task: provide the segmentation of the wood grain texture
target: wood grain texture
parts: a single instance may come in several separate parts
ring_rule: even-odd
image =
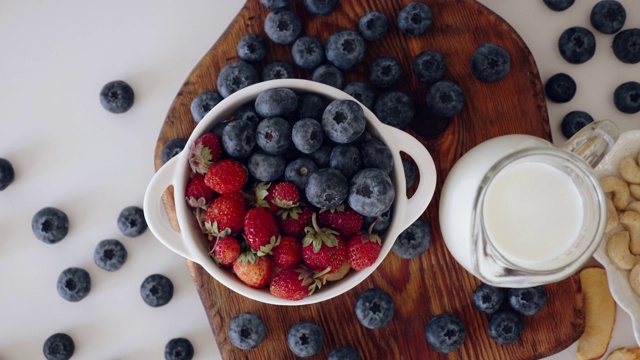
[[[323,327],[325,338],[322,352],[312,359],[324,359],[336,347],[351,346],[357,348],[364,359],[409,359],[442,358],[465,359],[535,359],[558,352],[573,343],[584,331],[582,295],[578,275],[547,287],[549,301],[540,313],[524,319],[525,329],[521,340],[509,346],[498,345],[487,335],[488,317],[473,309],[471,295],[479,281],[459,266],[447,251],[442,239],[438,222],[437,206],[443,181],[456,160],[472,147],[483,141],[503,134],[522,133],[550,139],[550,131],[544,95],[536,65],[524,42],[506,22],[477,2],[458,0],[424,0],[433,10],[434,26],[426,35],[409,38],[400,32],[395,23],[396,14],[409,0],[343,0],[335,13],[324,17],[313,17],[298,0],[293,9],[302,17],[304,34],[318,37],[324,42],[331,33],[341,28],[357,29],[357,20],[369,10],[384,12],[390,21],[390,31],[383,39],[369,44],[365,62],[346,74],[347,81],[367,81],[368,65],[378,56],[390,55],[399,60],[404,70],[403,78],[395,89],[407,93],[417,104],[424,101],[428,85],[417,82],[412,75],[411,64],[417,54],[425,50],[436,50],[444,55],[447,69],[445,79],[458,83],[465,92],[466,102],[462,113],[451,119],[437,119],[421,111],[407,131],[422,142],[432,155],[439,170],[435,196],[423,216],[433,227],[432,247],[421,257],[406,261],[391,253],[373,274],[351,291],[321,304],[292,307],[266,305],[240,296],[220,284],[196,264],[187,262],[224,359],[286,359],[295,358],[286,345],[286,335],[289,328],[299,321],[312,321]],[[173,138],[189,136],[195,126],[189,109],[192,99],[202,91],[216,91],[216,75],[223,66],[237,60],[236,45],[239,39],[249,32],[264,35],[263,24],[267,11],[257,0],[249,0],[219,39],[196,66],[179,91],[171,106],[159,136],[155,153],[155,169],[161,166],[160,154],[165,143]],[[447,311],[461,317],[466,326],[467,338],[462,348],[446,356],[435,352],[426,343],[424,329],[430,317]],[[370,331],[360,325],[352,309],[359,294],[372,287],[379,287],[390,293],[396,302],[394,319],[386,328]],[[469,67],[470,54],[480,45],[489,42],[498,43],[511,55],[512,70],[504,80],[491,84],[481,83],[474,78]],[[238,313],[247,311],[259,314],[267,324],[268,336],[259,347],[250,351],[239,350],[228,341],[227,330],[230,319]],[[268,59],[256,65],[259,72],[268,61],[283,60],[291,62],[290,47],[269,43]],[[175,210],[170,188],[162,199],[175,226]],[[298,70],[298,77],[309,78],[311,73]]]

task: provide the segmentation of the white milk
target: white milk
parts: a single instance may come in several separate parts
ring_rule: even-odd
[[[487,233],[496,247],[510,260],[516,262],[533,263],[552,259],[569,248],[580,232],[583,220],[583,204],[579,193],[569,176],[550,165],[542,163],[527,162],[511,165],[497,174],[488,188],[484,202],[483,213]]]

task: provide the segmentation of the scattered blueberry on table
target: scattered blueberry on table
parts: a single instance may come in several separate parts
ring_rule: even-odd
[[[187,143],[187,138],[175,138],[165,143],[161,152],[161,160],[162,164],[164,164],[177,155],[183,150]]]
[[[241,38],[237,45],[237,49],[238,57],[242,60],[249,62],[258,62],[264,60],[267,54],[267,45],[264,39],[260,35],[256,34],[247,34]]]
[[[626,20],[626,11],[624,7],[620,2],[612,0],[602,0],[594,5],[590,14],[590,23],[595,29],[604,34],[614,34],[622,29]]]
[[[373,109],[375,114],[382,123],[401,129],[408,127],[414,118],[415,112],[415,107],[409,96],[402,92],[398,91],[388,91],[379,95]]]
[[[347,29],[342,29],[330,35],[325,46],[325,54],[327,61],[339,69],[347,71],[350,70],[363,61],[366,54],[366,43],[363,37],[358,32]]]
[[[522,288],[512,288],[508,290],[507,298],[511,307],[517,312],[527,316],[533,315],[540,311],[546,303],[547,299],[546,289],[542,286],[534,286],[536,287]]]
[[[549,78],[545,84],[545,93],[550,101],[558,103],[565,103],[571,100],[575,95],[577,90],[577,86],[575,81],[570,75],[563,73],[557,73]]]
[[[267,329],[263,321],[260,316],[254,313],[241,313],[233,317],[229,322],[228,337],[232,344],[241,349],[248,350],[255,348],[263,342],[267,334]]]
[[[72,338],[68,334],[62,333],[55,333],[46,339],[43,345],[43,354],[47,360],[69,360],[75,352],[75,344]]]
[[[14,169],[10,161],[4,158],[0,158],[0,191],[4,190],[13,182],[15,178],[15,174]]]
[[[359,322],[365,327],[369,329],[379,329],[388,325],[393,318],[395,305],[394,301],[390,294],[383,290],[378,288],[371,288],[362,293],[358,298],[355,304],[354,309]]]
[[[560,35],[558,42],[558,46],[560,53],[564,60],[571,64],[581,64],[586,62],[594,56],[596,48],[596,43],[595,38],[592,32],[586,28],[579,26],[575,26],[567,29]]]
[[[425,334],[427,342],[434,350],[444,354],[449,353],[461,347],[466,339],[466,331],[463,323],[461,319],[453,314],[445,313],[434,316],[428,321],[425,330]]]
[[[174,288],[172,281],[162,274],[152,274],[144,279],[140,287],[140,293],[143,300],[146,304],[152,307],[158,307],[166,305],[173,298]]]
[[[128,206],[122,210],[118,216],[117,221],[117,225],[122,234],[128,237],[135,237],[139,236],[146,231],[148,226],[145,218],[143,209],[137,206]]]
[[[331,86],[339,89],[343,89],[344,80],[344,76],[340,69],[330,64],[324,64],[317,67],[312,73],[311,80]]]
[[[358,24],[358,29],[363,38],[368,41],[375,41],[381,39],[387,33],[389,26],[388,20],[384,14],[378,11],[370,11],[359,19]]]
[[[324,334],[321,328],[317,324],[309,322],[301,322],[296,324],[288,331],[287,338],[287,343],[290,349],[296,356],[304,358],[306,357],[310,357],[319,353],[322,348],[324,340]]]
[[[426,83],[434,83],[442,78],[446,69],[443,55],[438,52],[431,50],[425,50],[418,54],[414,59],[412,65],[412,69],[414,74],[419,81]]]
[[[561,130],[564,136],[568,139],[572,137],[576,133],[588,124],[592,123],[594,120],[592,116],[586,112],[577,110],[570,112],[564,116],[561,122]]]
[[[265,32],[269,38],[276,44],[285,45],[292,44],[298,37],[302,30],[302,25],[299,16],[293,11],[280,9],[271,11],[266,17],[264,27]]]
[[[432,85],[427,92],[426,102],[428,107],[435,116],[446,117],[451,117],[459,114],[463,107],[465,102],[464,92],[462,90],[456,83],[450,81],[442,80]],[[495,79],[487,77],[486,79]]]
[[[116,80],[108,83],[103,86],[100,92],[100,103],[104,109],[112,113],[123,113],[129,110],[133,106],[134,100],[134,91],[128,83],[120,80]]]
[[[479,46],[473,53],[471,59],[471,68],[472,72],[477,79],[486,83],[493,83],[504,79],[510,71],[511,65],[511,58],[507,51],[499,45],[491,43],[487,43]]]
[[[191,343],[188,339],[184,338],[174,338],[169,341],[165,346],[164,354],[165,360],[191,360],[194,355],[194,349]]]
[[[363,360],[357,349],[350,347],[342,347],[333,350],[328,356],[327,360]]]
[[[128,254],[127,250],[121,242],[115,239],[107,239],[99,242],[96,246],[94,252],[94,261],[97,266],[102,269],[111,272],[119,270],[127,260]]]
[[[432,237],[431,226],[423,219],[419,217],[416,221],[401,233],[396,240],[391,250],[400,257],[404,259],[411,259],[421,255],[429,249],[431,242],[431,235]]]
[[[292,65],[287,62],[283,61],[273,61],[265,65],[261,74],[261,81],[267,81],[271,80],[280,79],[295,78],[295,71]]]
[[[255,67],[244,61],[240,61],[228,64],[220,70],[217,79],[217,88],[220,95],[224,98],[237,91],[250,85],[257,83],[259,79],[258,73]]]
[[[427,32],[433,26],[433,16],[430,8],[426,4],[419,2],[411,2],[401,9],[397,17],[397,23],[401,31],[405,34],[411,36],[418,36]]]
[[[516,312],[509,310],[502,310],[491,315],[489,322],[489,336],[501,345],[506,345],[511,344],[520,339],[523,331],[523,323],[521,317]]]
[[[85,298],[91,292],[91,279],[89,273],[84,269],[76,267],[71,267],[62,271],[57,280],[57,293],[64,299],[71,302],[77,302]]]
[[[390,56],[384,56],[376,59],[370,64],[369,71],[370,69],[369,77],[369,81],[374,85],[381,89],[387,89],[397,84],[402,75],[402,69],[398,61],[394,58]]]
[[[304,0],[304,5],[308,11],[317,16],[325,16],[330,14],[335,11],[339,4],[340,0]]]
[[[66,214],[62,210],[52,207],[45,207],[37,212],[32,219],[31,227],[36,238],[47,244],[54,244],[65,238],[69,229],[69,220]]]
[[[616,34],[613,40],[613,50],[614,54],[621,62],[629,64],[636,64],[640,62],[640,28],[632,28],[630,29],[623,30]]]
[[[322,64],[325,59],[325,53],[323,43],[318,39],[311,36],[303,36],[294,41],[291,51],[291,53],[294,64],[303,69],[308,70],[313,70]]]
[[[617,87],[614,92],[613,98],[615,107],[620,111],[624,113],[630,114],[634,114],[640,112],[640,83],[634,81],[630,81],[622,84]]]
[[[545,5],[550,9],[554,11],[560,12],[566,10],[574,4],[575,0],[543,0]]]
[[[474,306],[480,311],[487,314],[492,314],[496,312],[502,305],[506,297],[504,289],[496,287],[486,284],[480,284],[475,290],[472,298]]]
[[[206,114],[216,105],[223,99],[218,92],[206,91],[199,94],[195,97],[191,103],[190,110],[194,120],[198,124]]]

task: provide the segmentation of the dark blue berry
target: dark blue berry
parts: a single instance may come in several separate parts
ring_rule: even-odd
[[[376,233],[380,233],[387,229],[391,223],[392,215],[391,208],[385,212],[377,217],[371,217],[363,216],[363,228],[368,229],[374,221],[377,222],[373,225],[372,232]]]
[[[487,314],[493,314],[500,308],[504,301],[505,297],[505,293],[503,289],[486,284],[480,284],[475,290],[473,294],[472,300],[475,307],[480,311]]]
[[[273,88],[260,93],[255,100],[255,110],[262,118],[285,116],[295,111],[298,105],[298,98],[295,92],[287,88]]]
[[[573,5],[575,1],[576,0],[543,0],[545,5],[550,9],[554,11],[563,11],[567,9]]]
[[[320,16],[324,16],[329,14],[333,12],[339,4],[339,0],[304,0],[304,5],[308,10],[310,12],[315,15]]]
[[[252,176],[260,181],[266,182],[273,181],[281,177],[284,173],[286,165],[286,161],[282,156],[269,154],[261,152],[256,152],[250,156],[247,165],[249,172]]]
[[[375,95],[373,90],[367,83],[355,81],[351,82],[344,87],[343,91],[353,97],[361,103],[367,108],[372,109],[375,99]]]
[[[285,45],[292,44],[297,39],[301,32],[302,26],[300,19],[294,11],[279,9],[278,10],[274,10],[267,15],[264,25],[264,29],[268,37],[274,42],[278,44]]]
[[[505,310],[496,313],[491,316],[488,327],[489,329],[489,334],[498,344],[505,345],[511,344],[520,339],[523,329],[523,323],[521,318],[516,312]]]
[[[57,293],[64,299],[71,302],[77,302],[85,298],[91,290],[91,279],[89,273],[84,269],[75,267],[71,267],[62,271],[57,280]]]
[[[435,51],[423,51],[414,58],[412,69],[416,77],[420,82],[431,83],[435,82],[441,79],[445,71],[445,66],[444,57],[439,53]]]
[[[266,57],[267,51],[267,46],[265,41],[260,35],[254,34],[247,34],[241,38],[237,45],[237,52],[240,59],[249,62],[257,62],[262,61]]]
[[[256,125],[248,120],[237,120],[231,122],[224,128],[222,136],[222,144],[225,151],[229,156],[236,158],[245,158],[249,156],[253,153],[256,143]]]
[[[429,7],[425,4],[417,2],[413,2],[406,5],[399,13],[397,19],[398,26],[403,33],[410,36],[417,36],[426,33],[431,27],[433,22],[432,13]]]
[[[407,128],[412,121],[415,113],[415,108],[413,103],[407,95],[398,91],[390,91],[380,95],[376,101],[374,112],[377,117],[382,123],[401,129]]]
[[[350,70],[363,61],[365,56],[366,48],[366,44],[364,39],[357,31],[343,29],[332,34],[328,39],[325,48],[326,59],[333,65],[342,70]]]
[[[256,131],[256,142],[259,147],[268,154],[277,155],[283,154],[291,145],[292,143],[291,125],[284,119],[280,117],[271,117],[262,120],[258,125]]]
[[[558,103],[565,103],[571,100],[575,95],[577,88],[576,83],[572,77],[564,73],[557,73],[548,79],[545,85],[545,92],[548,98],[552,101]]]
[[[333,149],[333,146],[326,144],[321,146],[317,151],[309,155],[318,167],[319,168],[324,168],[329,166],[330,159],[330,155]]]
[[[429,249],[432,235],[431,226],[426,221],[419,217],[417,220],[400,234],[395,241],[394,245],[392,247],[392,251],[400,257],[404,259],[411,259],[421,255]]]
[[[432,85],[427,92],[426,102],[429,109],[434,115],[442,117],[451,117],[459,114],[463,107],[465,102],[464,94],[461,88],[456,84],[450,81],[442,80]]]
[[[117,225],[122,234],[128,237],[136,237],[140,235],[145,232],[148,227],[144,215],[143,209],[137,206],[130,206],[123,209],[120,213],[117,219]]]
[[[165,346],[164,356],[166,360],[191,360],[194,355],[194,349],[191,343],[188,339],[184,338],[174,338],[169,341]]]
[[[5,189],[14,181],[15,177],[15,173],[12,165],[9,160],[0,157],[0,191]]]
[[[195,97],[191,103],[190,108],[192,116],[196,123],[199,123],[206,114],[223,99],[219,94],[215,92],[211,92],[207,91],[199,94]]]
[[[73,340],[68,334],[62,333],[55,333],[46,339],[43,346],[43,353],[46,359],[47,360],[69,360],[75,352],[75,345]]]
[[[585,28],[576,26],[566,29],[561,35],[558,41],[558,46],[560,54],[566,61],[572,64],[581,64],[586,62],[592,58],[595,53],[596,45],[595,38],[592,32]]]
[[[371,83],[379,88],[384,89],[391,87],[399,81],[402,75],[402,70],[400,65],[397,60],[390,56],[376,58],[370,65],[369,80]]]
[[[357,147],[350,145],[337,145],[332,150],[330,158],[330,167],[339,170],[345,177],[348,181],[352,178],[354,174],[360,170],[362,166],[362,162],[360,156],[360,152]]]
[[[622,84],[617,87],[614,92],[613,98],[615,107],[620,111],[624,113],[631,114],[636,113],[640,111],[640,83],[634,81],[630,81]]]
[[[33,217],[31,223],[33,232],[36,238],[47,244],[54,244],[62,240],[67,235],[69,227],[69,221],[67,215],[62,211],[56,208],[50,207],[45,207],[37,212]]]
[[[212,127],[210,131],[210,132],[216,134],[221,140],[223,135],[224,130],[229,123],[228,121],[216,121],[214,125]],[[257,121],[256,119],[256,123],[257,125]]]
[[[321,120],[322,115],[327,105],[325,101],[321,96],[314,94],[307,93],[299,96],[298,101],[298,107],[296,112],[298,119],[309,118],[317,120]]]
[[[313,71],[311,79],[316,82],[322,83],[339,89],[343,88],[344,81],[344,77],[341,71],[337,67],[328,64],[324,64],[319,66]]]
[[[167,304],[173,298],[174,287],[172,281],[164,275],[158,274],[152,274],[144,279],[140,288],[140,293],[143,300],[146,304],[152,307],[159,307]]]
[[[93,256],[95,264],[102,269],[112,272],[121,268],[127,260],[128,254],[127,250],[120,241],[113,239],[107,239],[99,242],[95,247]]]
[[[388,29],[388,21],[385,15],[378,11],[370,11],[360,18],[358,25],[358,29],[360,33],[365,40],[371,41],[375,41],[380,39],[387,33]]]
[[[292,140],[296,148],[304,154],[309,154],[314,152],[322,146],[324,137],[323,133],[322,126],[318,121],[310,118],[306,118],[296,121],[292,128]]]
[[[471,60],[471,70],[475,77],[482,82],[491,83],[499,81],[505,78],[510,71],[511,60],[509,54],[501,47],[492,43],[486,43],[477,48],[472,55]]]
[[[266,81],[278,79],[284,79],[295,78],[296,74],[294,68],[288,62],[282,61],[274,61],[267,64],[264,68],[261,74],[261,80]]]
[[[292,2],[292,0],[260,0],[260,3],[265,7],[271,9],[284,9],[289,8]]]
[[[129,110],[133,106],[134,100],[134,92],[130,85],[123,81],[118,80],[107,83],[103,86],[100,92],[100,103],[104,109],[112,113],[123,113]]]
[[[243,350],[248,350],[253,349],[262,343],[266,336],[267,330],[263,321],[258,314],[246,312],[234,316],[230,321],[228,331],[228,337],[232,344]]]
[[[235,112],[234,119],[237,120],[247,120],[253,122],[257,126],[261,119],[257,112],[253,103],[250,102],[243,105]],[[222,138],[222,133],[220,133],[219,137]],[[218,122],[221,123],[226,123],[224,122]]]
[[[310,176],[318,170],[318,167],[312,159],[305,157],[301,157],[288,163],[285,169],[285,180],[294,183],[300,190],[304,191],[307,183]]]
[[[427,342],[432,348],[441,353],[449,353],[461,347],[466,338],[466,333],[464,324],[460,318],[454,315],[447,313],[443,313],[430,319],[425,329],[425,334]]]
[[[328,356],[327,360],[363,360],[356,348],[350,347],[344,347],[338,348],[333,350]]]
[[[394,312],[394,300],[388,293],[378,288],[371,288],[362,293],[357,300],[355,304],[355,310],[356,316],[361,324],[367,328],[372,329],[379,329],[388,325],[393,318]]]
[[[325,133],[329,139],[337,143],[349,143],[355,140],[364,133],[366,125],[366,121],[362,107],[357,102],[350,100],[334,100],[324,110],[321,123]]]
[[[185,138],[175,138],[165,143],[161,152],[161,158],[162,164],[164,164],[177,155],[183,150],[186,145],[188,140]]]
[[[329,168],[325,168],[314,172],[309,178],[305,190],[307,200],[313,205],[320,208],[332,209],[343,203],[347,197],[349,190],[348,180],[343,176],[341,172],[335,169]]]
[[[390,174],[393,168],[393,157],[391,152],[387,146],[379,139],[372,138],[363,142],[358,146],[361,154],[361,158],[365,167],[370,168],[378,168],[384,171],[385,173]]]
[[[547,300],[546,292],[543,286],[534,286],[536,287],[522,288],[512,288],[508,290],[508,295],[507,295],[509,303],[512,309],[524,315],[530,316],[535,314],[542,309]]]
[[[292,46],[291,52],[294,64],[305,70],[313,70],[319,66],[324,62],[325,58],[324,46],[322,44],[317,38],[310,36],[304,36],[297,39]]]
[[[640,28],[633,28],[624,30],[615,35],[613,42],[613,52],[618,59],[624,63],[633,64],[640,62]]]
[[[583,111],[572,111],[566,115],[561,122],[561,130],[564,136],[568,139],[570,138],[581,129],[588,124],[594,121],[592,117],[587,113]]]
[[[356,173],[352,178],[349,185],[349,191],[348,202],[351,208],[363,216],[376,217],[389,210],[395,198],[395,188],[388,174],[377,168],[366,168]]]
[[[416,178],[416,170],[411,161],[410,161],[406,159],[402,159],[402,163],[405,176],[406,183],[406,187],[408,188],[412,187],[415,182]]]
[[[611,0],[602,0],[595,4],[592,9],[590,16],[590,22],[595,29],[605,34],[613,34],[622,29],[626,20],[626,11],[623,5],[617,1]]]
[[[300,322],[293,326],[287,333],[287,343],[290,350],[297,356],[303,358],[310,357],[319,353],[322,348],[324,337],[323,331],[317,324],[306,322]]]
[[[218,75],[217,82],[217,87],[220,94],[225,98],[231,94],[241,89],[256,83],[259,81],[258,73],[254,66],[244,61],[238,61],[224,66]]]

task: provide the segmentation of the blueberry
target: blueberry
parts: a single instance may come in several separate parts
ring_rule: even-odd
[[[384,89],[391,87],[397,83],[400,79],[402,74],[402,70],[400,65],[397,60],[390,56],[386,56],[375,59],[370,66],[369,80],[371,83],[379,88]]]
[[[583,111],[572,111],[563,118],[561,125],[561,130],[564,136],[568,139],[570,138],[581,129],[588,124],[594,121],[592,117],[587,113]]]
[[[333,12],[336,8],[338,6],[339,0],[304,0],[304,5],[308,11],[315,15],[320,16],[324,16],[329,14]]]
[[[460,318],[454,315],[448,313],[444,313],[436,316],[429,320],[425,329],[425,334],[427,342],[432,348],[441,353],[449,353],[461,347],[466,338],[466,333],[464,325]]]
[[[475,77],[482,82],[491,83],[499,81],[505,78],[510,71],[511,61],[510,56],[501,46],[491,43],[486,43],[477,48],[472,55],[471,60],[471,70]]]
[[[590,21],[594,28],[604,34],[613,34],[622,29],[626,20],[626,11],[623,5],[617,1],[611,0],[602,0],[595,4],[591,10]]]
[[[444,57],[439,53],[435,51],[424,51],[415,56],[412,66],[413,72],[418,80],[425,83],[432,83],[441,79],[445,71],[445,66]]]
[[[398,91],[390,91],[380,95],[377,100],[374,108],[374,112],[377,117],[382,123],[401,129],[406,128],[412,122],[415,112],[415,108],[413,103],[407,95]]]
[[[278,44],[285,45],[292,44],[297,39],[301,32],[302,28],[301,21],[297,14],[290,10],[278,9],[270,12],[266,17],[264,25],[264,29],[268,37],[274,42]]]
[[[309,178],[305,190],[307,200],[313,205],[319,208],[333,209],[342,203],[347,197],[349,190],[348,180],[343,176],[341,172],[335,169],[329,168],[325,168],[314,172]]]
[[[615,35],[612,46],[615,56],[624,63],[633,64],[640,62],[640,28],[633,28],[624,30]]]
[[[343,89],[344,77],[341,71],[337,67],[328,64],[324,64],[319,66],[313,71],[311,79],[316,82],[322,83],[339,89]]]
[[[309,158],[305,157],[301,157],[294,160],[287,164],[285,170],[285,180],[294,183],[300,190],[304,190],[308,181],[309,177],[318,170],[317,165]]]
[[[372,108],[375,100],[375,95],[373,90],[367,83],[355,81],[351,82],[344,87],[343,91],[353,97],[361,103],[366,107],[370,109]]]
[[[342,347],[333,350],[328,356],[327,360],[363,360],[356,348],[350,347]]]
[[[230,122],[224,129],[222,136],[222,142],[223,148],[228,155],[235,158],[246,158],[252,154],[256,144],[256,127],[250,120],[238,120]]]
[[[260,345],[265,338],[267,333],[266,327],[263,321],[257,314],[246,312],[237,315],[232,318],[229,323],[228,334],[229,339],[233,345],[243,350],[248,350],[253,349]]]
[[[632,114],[636,113],[640,111],[640,83],[634,81],[630,81],[620,85],[615,89],[613,99],[614,97],[614,103],[616,108],[623,113]]]
[[[488,328],[489,328],[489,335],[498,343],[502,345],[507,345],[515,342],[521,337],[523,329],[523,323],[521,317],[515,312],[508,310],[502,310],[504,311],[497,312],[490,317]]]
[[[325,144],[326,145],[321,146],[317,151],[309,155],[318,167],[319,168],[324,168],[329,166],[330,159],[330,155],[333,149],[333,146]]]
[[[280,117],[271,117],[262,120],[258,125],[256,131],[256,142],[259,147],[268,154],[279,155],[283,153],[288,149],[292,142],[291,133],[291,126],[287,121]]]
[[[69,227],[69,221],[67,215],[62,211],[56,208],[50,207],[45,207],[37,212],[32,219],[32,230],[36,238],[47,244],[54,244],[62,240],[67,235]]]
[[[510,306],[516,311],[524,315],[530,316],[535,314],[542,309],[547,300],[546,292],[543,286],[534,286],[536,287],[522,288],[512,288],[508,290],[508,298]]]
[[[404,259],[411,259],[421,255],[429,249],[431,241],[432,234],[430,225],[426,221],[421,218],[419,218],[400,234],[395,241],[394,245],[392,247],[392,251],[400,257]]]
[[[121,268],[127,260],[128,253],[125,247],[120,241],[113,239],[106,239],[108,240],[103,240],[98,243],[94,250],[94,261],[99,268],[112,272]]]
[[[222,139],[223,134],[224,130],[229,123],[228,121],[216,121],[214,125],[212,127],[210,131],[212,133],[213,133],[218,136],[219,139]],[[257,123],[258,119],[257,121],[256,119],[256,125]]]
[[[235,120],[246,120],[250,121],[257,126],[261,119],[256,110],[253,102],[250,102],[243,105],[235,112],[234,117]],[[227,123],[223,121],[217,123],[221,124]],[[222,138],[222,133],[220,133],[219,137]]]
[[[372,329],[379,329],[388,325],[393,318],[394,312],[394,300],[388,293],[378,288],[371,288],[362,293],[357,300],[355,304],[355,314],[361,324],[367,328]]]
[[[247,34],[241,38],[237,45],[237,52],[240,59],[249,62],[257,62],[262,61],[266,57],[267,51],[267,45],[264,39],[260,35],[254,34]]]
[[[291,50],[292,57],[294,64],[305,70],[313,70],[322,64],[325,59],[325,54],[323,45],[317,38],[310,36],[304,36],[297,39],[294,43]]]
[[[284,79],[295,78],[296,74],[294,68],[288,62],[282,61],[274,61],[265,65],[261,74],[261,80],[266,81],[278,79]]]
[[[385,15],[378,11],[370,11],[360,18],[358,24],[358,29],[360,33],[365,40],[371,41],[375,41],[380,39],[387,33],[388,29],[388,21]]]
[[[295,111],[298,105],[298,98],[295,92],[287,88],[275,88],[273,89],[269,89],[259,94],[255,101],[255,108],[257,113],[264,118],[285,116]]]
[[[548,79],[545,85],[545,92],[548,98],[552,101],[558,103],[565,103],[571,100],[575,95],[577,87],[576,83],[572,77],[564,73],[557,73]]]
[[[475,290],[472,298],[474,306],[480,311],[487,314],[493,314],[500,308],[504,301],[505,297],[505,293],[503,289],[486,284],[480,284]]]
[[[190,107],[191,113],[196,123],[199,123],[206,114],[223,99],[218,93],[214,92],[206,91],[208,92],[203,92],[197,95],[193,100]]]
[[[390,174],[393,168],[393,157],[391,152],[387,146],[379,139],[372,138],[363,142],[359,146],[359,148],[364,167],[371,168],[378,168],[384,171],[385,173]]]
[[[324,138],[322,126],[318,121],[310,118],[304,118],[306,119],[301,119],[294,123],[291,132],[292,140],[296,148],[304,154],[309,154],[314,152],[322,146]]]
[[[133,106],[134,100],[134,92],[130,85],[123,81],[118,80],[107,83],[103,86],[100,92],[100,103],[104,109],[112,113],[123,113],[129,110]]]
[[[43,354],[47,360],[67,360],[71,358],[75,351],[75,345],[73,340],[68,334],[62,333],[55,333],[47,338],[44,343],[43,348]]]
[[[376,233],[380,233],[387,229],[391,223],[392,213],[391,208],[377,217],[371,217],[363,216],[363,228],[368,229],[374,221],[377,222],[373,225],[372,232]]]
[[[194,355],[194,349],[191,343],[188,339],[184,338],[173,338],[165,345],[165,349],[164,354],[165,360],[191,360]]]
[[[185,138],[175,138],[165,143],[165,144],[161,152],[161,158],[162,164],[164,164],[177,155],[183,150],[186,145],[188,140]]]
[[[563,11],[567,9],[573,5],[575,1],[576,0],[543,0],[545,5],[550,9],[554,11]]]
[[[152,307],[159,307],[167,304],[173,298],[174,287],[172,281],[164,275],[158,274],[152,274],[145,278],[142,283],[140,289],[140,293],[143,300],[146,304]]]
[[[269,9],[284,9],[289,8],[292,2],[292,0],[260,0],[260,3],[265,7]]]
[[[415,168],[411,162],[412,161],[410,161],[406,159],[402,159],[402,163],[405,176],[406,186],[408,188],[410,188],[415,183],[416,177],[416,172]]]
[[[463,107],[465,102],[464,94],[461,88],[456,84],[449,81],[443,80],[435,83],[428,89],[426,100],[428,108],[435,116],[446,117],[451,117],[459,114]]]
[[[0,157],[0,191],[5,189],[14,181],[15,177],[15,173],[12,164],[6,159]]]
[[[84,269],[75,267],[71,267],[62,271],[57,280],[57,293],[64,299],[71,302],[77,302],[85,298],[89,293],[91,289],[91,279],[89,273]]]
[[[352,209],[364,216],[373,217],[379,216],[390,208],[395,198],[395,188],[388,174],[377,168],[366,168],[356,173],[350,181],[349,190],[348,202]]]
[[[287,338],[287,343],[290,349],[296,356],[304,358],[313,356],[319,353],[322,347],[324,339],[324,335],[322,329],[316,324],[308,322],[300,322],[295,325],[288,331]]]
[[[241,89],[256,83],[259,81],[258,73],[254,66],[244,61],[238,61],[224,66],[218,75],[217,82],[217,87],[220,94],[225,98],[231,94]]]
[[[429,7],[425,4],[417,2],[411,2],[401,9],[397,18],[397,22],[400,29],[404,34],[411,36],[417,36],[426,33],[431,27],[433,22],[432,13]]]
[[[324,110],[321,123],[327,137],[332,141],[343,144],[352,142],[362,135],[365,129],[366,125],[363,109],[357,102],[350,100],[334,100]]]
[[[362,166],[362,162],[360,157],[360,153],[357,147],[349,145],[337,145],[332,150],[329,163],[331,168],[337,169],[344,175],[347,180],[350,180],[356,172],[360,170]]]
[[[558,41],[558,46],[560,54],[566,61],[572,64],[581,64],[586,62],[592,58],[595,52],[596,46],[595,38],[592,32],[585,28],[576,26],[566,29],[561,35]]]
[[[351,30],[343,29],[332,34],[328,39],[325,48],[325,55],[328,62],[342,70],[350,70],[363,61],[365,56],[366,46],[365,40],[358,32]]]
[[[298,107],[296,111],[296,114],[299,119],[309,118],[317,120],[321,120],[322,114],[327,105],[322,97],[315,94],[308,93],[302,94],[298,97]]]
[[[146,218],[145,220],[143,209],[137,206],[130,206],[123,209],[120,213],[117,219],[117,225],[122,234],[128,237],[136,237],[140,235],[146,231],[147,227]]]
[[[284,173],[286,165],[285,159],[281,156],[268,154],[263,152],[256,152],[250,156],[247,165],[249,172],[252,176],[260,181],[268,182],[280,178]]]

